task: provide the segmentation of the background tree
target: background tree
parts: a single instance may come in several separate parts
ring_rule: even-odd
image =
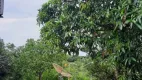
[[[5,80],[8,75],[9,77],[10,71],[10,66],[11,68],[10,60],[9,56],[7,56],[5,48],[5,45],[3,39],[0,38],[0,80]]]
[[[22,80],[25,79],[36,80],[38,78],[40,80],[42,80],[42,76],[44,72],[49,71],[49,73],[52,68],[53,68],[51,64],[55,62],[60,64],[62,61],[66,59],[66,55],[61,53],[60,54],[55,51],[52,50],[49,45],[47,45],[43,44],[40,40],[36,41],[32,39],[29,39],[25,45],[22,50],[19,54],[18,57],[14,57],[13,59],[14,67],[16,68],[14,68],[16,72],[20,72],[21,78]]]

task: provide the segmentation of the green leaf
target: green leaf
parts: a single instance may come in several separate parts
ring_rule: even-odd
[[[142,30],[142,25],[141,25],[137,23],[135,23],[135,24],[138,28]]]

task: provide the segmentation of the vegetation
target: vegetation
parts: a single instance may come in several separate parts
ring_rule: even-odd
[[[56,63],[60,65],[68,72],[72,75],[71,80],[90,80],[88,79],[97,80],[141,80],[142,78],[142,44],[142,1],[140,0],[49,0],[47,3],[43,4],[42,8],[40,9],[38,14],[37,19],[38,24],[43,26],[40,33],[42,37],[36,41],[33,39],[28,39],[25,45],[19,47],[15,47],[14,44],[8,43],[10,44],[5,45],[2,39],[0,39],[0,80],[44,80],[58,80],[58,74],[53,67],[51,63]],[[81,57],[78,57],[79,51],[83,51],[87,53],[87,55],[85,58]]]
[[[7,57],[5,49],[3,39],[0,39],[0,80],[6,79],[4,78],[8,75],[9,75],[11,65],[10,64],[10,60],[8,56]]]
[[[107,64],[107,60],[111,59],[113,64],[110,66],[114,65],[114,73],[116,73],[112,76],[116,78],[114,79],[119,79],[119,76],[124,75],[126,79],[141,79],[141,69],[138,67],[141,67],[141,47],[142,40],[141,39],[142,34],[141,19],[141,4],[142,4],[140,0],[99,0],[101,1],[95,0],[77,0],[75,1],[71,0],[71,1],[65,0],[61,2],[60,0],[50,0],[49,2],[44,4],[42,8],[39,11],[38,19],[37,19],[39,24],[43,24],[44,26],[41,30],[41,36],[43,40],[50,40],[57,43],[53,44],[58,46],[66,52],[70,54],[72,53],[78,55],[79,50],[85,51],[89,55],[93,58],[91,59],[95,59],[98,57],[102,57],[101,61],[106,64],[103,66],[109,67],[106,65]],[[98,66],[102,66],[100,65],[98,64]],[[105,76],[103,76],[103,80]]]

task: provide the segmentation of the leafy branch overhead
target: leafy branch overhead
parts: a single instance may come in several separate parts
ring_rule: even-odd
[[[102,48],[104,47],[104,43],[101,39],[106,39],[116,34],[121,34],[121,32],[127,31],[128,34],[131,30],[141,31],[141,5],[136,2],[128,0],[103,0],[99,1],[95,0],[81,1],[71,1],[70,3],[66,1],[56,0],[51,0],[47,3],[45,3],[39,11],[38,18],[37,17],[38,24],[40,24],[44,25],[41,30],[41,37],[46,40],[49,39],[57,46],[59,46],[63,49],[69,53],[74,52],[72,53],[78,54],[79,49],[84,51],[84,48],[85,47],[89,48],[85,52],[89,53],[93,55],[95,53],[99,51],[97,47],[98,44],[101,44],[98,46]]]
[[[131,72],[132,70],[131,74],[135,74],[136,72],[141,73],[142,69],[136,67],[141,67],[141,63],[142,37],[142,5],[142,1],[140,0],[72,0],[68,1],[62,0],[49,0],[49,2],[44,4],[41,9],[39,9],[38,19],[37,17],[38,24],[43,25],[42,29],[41,30],[41,38],[46,42],[50,41],[53,44],[71,55],[78,55],[80,50],[85,52],[93,58],[94,58],[98,55],[109,56],[112,54],[115,54],[115,60],[118,66],[122,65]],[[127,70],[126,73],[128,73]]]

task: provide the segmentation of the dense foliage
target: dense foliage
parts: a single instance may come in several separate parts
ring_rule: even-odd
[[[9,58],[6,54],[5,45],[3,39],[0,38],[0,80],[4,80],[6,76],[7,77],[9,75],[10,71],[10,67],[11,67],[10,63],[10,59]]]
[[[15,57],[14,56],[13,61],[14,65],[12,66],[16,67],[13,69],[19,73],[20,71],[20,75],[22,75],[21,79],[24,80],[24,79],[29,80],[37,80],[35,79],[39,78],[39,80],[42,80],[42,76],[44,72],[53,69],[52,64],[53,62],[61,64],[62,61],[65,60],[66,60],[66,55],[60,52],[60,53],[55,52],[55,48],[54,51],[50,48],[51,46],[49,48],[49,45],[41,44],[43,43],[39,40],[40,41],[34,41],[33,39],[29,39],[23,48],[21,52],[17,55],[18,57],[19,58]],[[55,53],[52,53],[53,52]],[[16,74],[17,76],[17,73]]]
[[[35,41],[34,39],[28,39],[26,44],[23,46],[15,48],[14,44],[9,43],[5,45],[2,39],[0,41],[0,60],[0,80],[45,80],[49,79],[51,80],[51,78],[56,78],[53,80],[57,80],[58,76],[57,72],[55,70],[52,65],[52,63],[55,63],[62,64],[63,59],[64,60],[68,60],[66,59],[67,57],[65,53],[59,51],[58,48],[54,49],[49,45],[51,44],[46,45],[42,43],[43,42],[39,40]]]
[[[59,76],[53,67],[51,63],[56,63],[63,67],[64,69],[72,75],[71,80],[90,80],[88,79],[95,80],[141,80],[142,78],[142,44],[142,0],[50,0],[43,5],[39,12],[37,16],[37,21],[39,25],[42,25],[41,32],[41,38],[38,40],[28,39],[25,45],[19,47],[15,47],[15,45],[11,43],[5,44],[1,38],[0,40],[0,80],[57,80]],[[88,55],[84,57],[78,57],[80,51],[84,51]],[[66,80],[68,78],[62,78]]]
[[[78,55],[79,51],[80,50],[84,51],[90,55],[93,59],[97,57],[102,57],[103,61],[108,58],[113,58],[114,63],[115,67],[115,79],[119,79],[119,75],[125,75],[125,78],[128,79],[138,80],[142,78],[141,76],[142,72],[141,71],[142,63],[141,58],[142,58],[141,54],[142,46],[142,24],[141,20],[142,16],[142,12],[141,7],[142,9],[142,4],[141,0],[87,0],[51,0],[47,3],[45,3],[39,11],[39,12],[37,20],[39,24],[43,25],[42,29],[41,30],[41,37],[43,41],[51,41],[54,45],[59,47],[64,51],[70,53],[68,54]]]

